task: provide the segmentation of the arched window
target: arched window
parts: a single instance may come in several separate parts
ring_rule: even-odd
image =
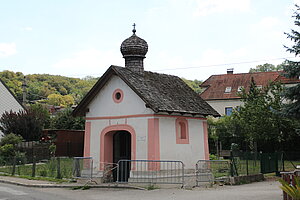
[[[176,143],[179,144],[189,144],[189,138],[188,125],[188,121],[184,118],[180,118],[176,119],[176,125],[175,123],[176,131]]]

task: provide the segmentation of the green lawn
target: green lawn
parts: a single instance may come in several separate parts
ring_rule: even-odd
[[[60,161],[60,177],[58,177],[57,168],[58,170],[58,162],[56,158],[52,158],[52,159],[44,163],[38,163],[36,164],[36,168],[35,175],[40,177],[61,178],[71,179],[72,177],[73,163],[73,158],[61,158]],[[33,170],[32,164],[25,164],[21,165],[16,165],[15,171],[15,175],[24,176],[31,176],[32,174],[32,168]],[[12,174],[13,167],[11,166],[1,166],[0,168],[0,172],[6,173],[8,174]]]

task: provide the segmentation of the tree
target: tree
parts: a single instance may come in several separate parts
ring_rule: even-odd
[[[182,78],[183,81],[197,93],[199,94],[204,90],[199,86],[202,82],[202,81],[195,79],[194,81],[185,79],[186,78]]]
[[[43,127],[44,129],[48,129],[50,126],[50,121],[51,119],[49,111],[46,105],[41,104],[37,103],[35,104],[30,104],[29,107],[31,111],[32,109],[32,112],[37,113],[38,113],[38,115],[42,118],[39,120],[42,120]]]
[[[72,114],[72,109],[70,108],[66,108],[61,112],[57,114],[53,119],[52,117],[52,128],[55,129],[62,129],[79,130],[83,130],[85,121],[84,118],[80,117],[73,117]]]
[[[23,111],[15,112],[12,111],[8,112],[7,111],[3,113],[2,117],[0,119],[0,130],[6,135],[13,133],[19,136],[22,136],[24,140],[29,141],[39,140],[42,133],[43,127],[44,129],[45,118],[44,114],[40,112],[37,112],[37,110],[29,108],[29,109]]]
[[[293,117],[299,120],[300,116],[300,83],[299,83],[295,85],[296,86],[286,88],[284,95],[288,102],[285,107],[283,111],[283,112],[286,116]],[[291,53],[295,54],[295,57],[299,56],[300,52],[300,33],[296,30],[291,30],[291,33],[285,33],[289,39],[295,43],[292,47],[289,47],[285,46],[286,50]],[[300,62],[296,61],[292,61],[288,60],[286,65],[284,66],[284,70],[286,73],[286,77],[290,78],[294,78],[299,80],[300,76]],[[295,19],[294,23],[299,29],[300,23],[300,8],[298,5],[294,5],[296,6],[296,11],[295,11],[293,16]]]
[[[246,140],[250,146],[251,149],[254,150],[254,144],[258,143],[258,149],[267,151],[271,151],[278,150],[278,147],[283,147],[284,142],[290,141],[298,137],[294,127],[299,125],[296,122],[287,118],[281,116],[280,114],[283,104],[283,98],[282,100],[281,95],[283,88],[279,83],[272,83],[265,88],[261,89],[257,88],[255,83],[252,78],[250,88],[248,92],[244,90],[240,94],[244,103],[237,111],[234,111],[232,115],[234,120],[239,124],[241,135],[244,135]]]
[[[227,150],[231,149],[232,144],[238,144],[239,147],[242,148],[244,144],[243,144],[245,139],[244,138],[240,131],[240,129],[239,124],[237,120],[234,120],[232,116],[223,116],[222,118],[216,119],[212,118],[208,118],[208,122],[209,128],[208,128],[210,147],[210,152],[218,153],[219,148],[219,144],[222,148]],[[215,147],[216,151],[213,150],[213,147]]]
[[[51,94],[46,98],[48,99],[47,103],[50,105],[66,107],[70,106],[74,104],[74,98],[70,95],[53,94]]]
[[[262,65],[258,65],[254,68],[250,68],[249,73],[260,72],[278,71],[284,70],[283,69],[283,65],[281,64],[276,66],[272,64],[266,63]]]

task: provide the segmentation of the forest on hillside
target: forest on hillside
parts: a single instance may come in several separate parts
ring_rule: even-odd
[[[73,78],[62,76],[57,75],[41,74],[31,74],[24,76],[23,72],[14,72],[6,70],[1,72],[0,73],[0,78],[9,88],[15,95],[17,99],[22,100],[22,85],[24,82],[24,77],[25,77],[27,94],[27,100],[29,103],[33,103],[37,101],[45,101],[49,96],[64,97],[66,96],[73,99],[73,103],[77,105],[83,97],[91,88],[96,82],[99,78],[89,77],[89,76],[82,79],[77,78]]]
[[[74,104],[78,104],[81,100],[92,87],[96,82],[99,78],[89,76],[82,78],[72,78],[58,75],[42,74],[29,74],[25,76],[22,72],[16,72],[5,70],[0,73],[0,78],[9,88],[20,101],[22,100],[22,85],[25,81],[26,85],[27,97],[27,102],[30,103],[41,102],[46,103],[52,105],[65,106],[69,106]],[[200,93],[201,89],[199,86],[202,82],[198,80],[189,80],[182,78],[190,87],[198,93]]]

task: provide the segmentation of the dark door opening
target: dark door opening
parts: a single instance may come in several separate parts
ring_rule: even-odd
[[[131,160],[131,135],[129,132],[125,131],[117,131],[113,136],[113,162],[118,164],[119,160]],[[130,174],[130,162],[121,162],[119,168],[119,181],[126,182],[127,182]],[[114,181],[117,181],[117,170],[118,169],[114,170],[113,175]]]

